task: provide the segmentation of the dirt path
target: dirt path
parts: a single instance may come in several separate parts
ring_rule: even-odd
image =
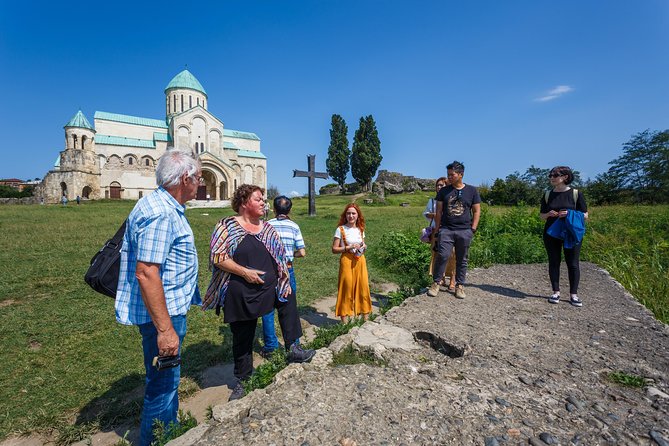
[[[208,368],[203,372],[200,390],[193,395],[180,401],[180,408],[185,412],[190,412],[200,424],[206,419],[213,406],[224,404],[227,400],[235,382],[232,363],[224,363]],[[336,296],[328,296],[312,303],[313,311],[304,312],[300,317],[304,334],[303,338],[305,342],[313,339],[316,328],[339,322],[334,313],[336,301]],[[115,444],[124,437],[134,444],[138,444],[139,434],[139,427],[133,424],[126,423],[107,430],[95,433],[90,438],[73,444],[77,446],[110,446]],[[37,435],[31,435],[22,437],[12,437],[0,442],[0,446],[36,446],[53,443],[53,439]],[[373,313],[379,313],[379,303],[388,292],[396,290],[396,285],[389,283],[377,285],[378,293],[372,293]],[[254,357],[254,367],[262,364],[263,360],[261,356],[256,353]]]

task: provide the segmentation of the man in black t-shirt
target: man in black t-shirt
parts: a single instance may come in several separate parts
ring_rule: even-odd
[[[456,160],[447,166],[448,178],[451,185],[441,189],[436,197],[437,205],[435,221],[441,222],[438,233],[438,254],[436,262],[436,266],[433,270],[433,283],[430,287],[427,294],[434,297],[439,293],[439,282],[444,273],[446,265],[454,247],[456,258],[456,281],[455,298],[465,298],[464,286],[467,268],[468,252],[473,236],[477,229],[480,217],[480,197],[478,191],[474,186],[463,184],[464,165]]]

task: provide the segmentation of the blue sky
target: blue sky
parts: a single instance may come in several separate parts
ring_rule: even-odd
[[[665,0],[614,1],[364,1],[338,1],[102,2],[0,2],[0,84],[3,88],[0,112],[1,149],[0,177],[43,178],[64,146],[63,126],[80,108],[91,121],[96,110],[156,118],[164,118],[164,86],[187,65],[208,92],[209,110],[222,120],[227,128],[258,133],[268,160],[268,181],[284,193],[306,191],[306,179],[292,179],[292,169],[306,169],[306,154],[316,154],[317,169],[325,170],[331,114],[341,114],[349,126],[349,143],[361,117],[372,113],[377,123],[384,158],[380,168],[431,179],[444,174],[446,164],[456,158],[466,165],[465,182],[477,185],[533,165],[546,168],[559,164],[571,165],[587,179],[605,171],[631,135],[645,129],[669,129],[669,3]],[[329,181],[317,180],[317,188]]]

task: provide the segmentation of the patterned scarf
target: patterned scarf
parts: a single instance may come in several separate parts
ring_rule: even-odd
[[[278,270],[277,296],[282,303],[288,300],[282,296],[290,286],[285,256],[285,249],[276,230],[265,221],[261,230],[258,234],[249,234],[237,221],[234,216],[221,220],[214,229],[211,239],[209,268],[212,273],[212,278],[206,292],[202,305],[203,310],[216,308],[218,314],[226,297],[231,274],[217,267],[217,263],[233,258],[237,248],[245,236],[256,237],[265,247],[277,264]]]

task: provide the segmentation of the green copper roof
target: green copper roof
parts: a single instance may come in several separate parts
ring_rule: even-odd
[[[226,136],[230,137],[247,139],[260,141],[260,139],[255,133],[238,131],[234,130],[226,129],[224,129],[223,133],[225,137]]]
[[[100,111],[96,111],[93,119],[97,119],[124,123],[138,125],[167,129],[168,127],[164,120],[153,119],[119,114]]]
[[[153,136],[154,140],[155,141],[171,142],[171,139],[168,133],[164,133],[154,132]]]
[[[223,142],[223,146],[226,150],[227,149],[239,150],[239,146],[238,148],[234,143],[226,141]]]
[[[54,164],[54,167],[58,167],[58,168],[60,167],[60,163],[61,159],[60,155],[59,155],[56,160]]]
[[[94,129],[80,109],[64,127],[71,127],[86,128],[92,130]]]
[[[183,88],[198,91],[206,95],[207,94],[202,86],[198,80],[187,70],[183,70],[183,71],[176,75],[169,83],[165,89],[165,93],[166,92],[171,89]]]
[[[151,149],[155,149],[155,142],[152,140],[146,140],[105,135],[96,135],[95,140],[96,144],[111,145],[120,146],[137,147]]]
[[[238,156],[241,157],[255,158],[266,159],[266,156],[260,152],[255,151],[243,150],[239,150],[237,153]]]

